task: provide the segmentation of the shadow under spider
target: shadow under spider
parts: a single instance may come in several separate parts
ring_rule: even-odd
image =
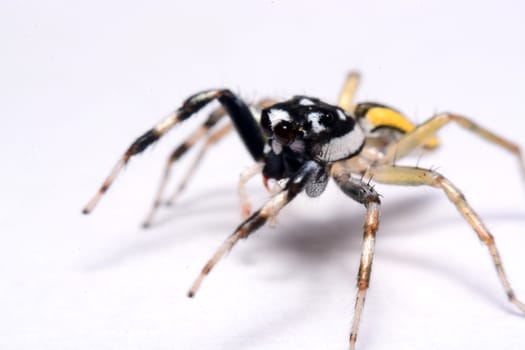
[[[308,219],[308,213],[298,212],[293,206],[284,209],[284,213],[276,219],[283,224],[271,229],[264,227],[252,234],[249,238],[238,243],[232,254],[242,263],[254,260],[263,262],[267,260],[283,259],[282,268],[276,273],[285,274],[285,278],[306,278],[316,285],[323,279],[323,267],[330,266],[341,270],[342,278],[353,280],[357,272],[362,239],[362,226],[365,215],[364,208],[349,200],[348,207],[342,208],[325,220]],[[191,240],[194,233],[177,231],[176,220],[194,220],[195,214],[204,219],[208,211],[232,213],[234,218],[239,209],[237,198],[231,195],[231,188],[222,188],[207,191],[176,203],[169,209],[175,213],[161,219],[151,228],[144,232],[147,238],[138,239],[130,237],[130,242],[121,245],[112,253],[98,261],[89,265],[86,270],[98,270],[122,263],[134,257]],[[457,225],[464,221],[452,206],[451,215],[457,215],[454,219],[445,220],[441,217],[434,217],[428,214],[428,207],[432,204],[440,205],[450,204],[440,196],[430,192],[410,194],[403,198],[383,199],[380,227],[377,234],[377,246],[381,247],[381,241],[405,235],[416,235],[421,233],[425,227],[441,228],[451,225]],[[477,294],[494,303],[496,298],[486,284],[465,270],[447,264],[445,250],[443,254],[444,260],[436,261],[426,257],[423,252],[417,255],[396,251],[380,251],[382,259],[389,259],[396,263],[445,275],[455,283],[464,285]],[[198,225],[200,230],[208,224],[213,232],[224,231],[224,240],[241,221],[231,220],[226,213],[226,218],[218,221],[215,215],[213,221],[199,220]],[[493,220],[497,219],[506,220],[511,219],[524,220],[523,215],[506,213],[483,218]],[[475,235],[465,222],[462,229],[475,240]],[[206,261],[212,252],[202,250],[202,263]],[[340,263],[342,259],[352,262],[351,269]],[[420,216],[415,224],[409,219],[414,215]],[[162,233],[155,232],[155,228],[162,228]],[[277,231],[277,234],[269,234],[269,230]],[[291,266],[300,266],[299,270]],[[502,306],[505,299],[501,298]]]

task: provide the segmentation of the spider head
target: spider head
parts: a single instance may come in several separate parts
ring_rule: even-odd
[[[352,117],[345,113],[341,108],[325,103],[318,99],[302,96],[296,96],[289,100],[276,104],[263,110],[261,118],[261,127],[265,134],[270,138],[270,142],[273,148],[279,148],[286,147],[292,151],[316,160],[328,162],[341,160],[352,156],[359,152],[364,143],[364,135],[361,129]]]

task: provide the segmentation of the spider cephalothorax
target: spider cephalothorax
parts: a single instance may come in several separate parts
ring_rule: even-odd
[[[364,144],[365,136],[358,123],[341,108],[325,103],[318,99],[304,96],[295,96],[290,100],[272,105],[262,111],[261,120],[261,128],[269,138],[264,151],[265,158],[263,175],[267,178],[280,180],[292,176],[307,161],[315,161],[324,169],[329,163],[349,158],[359,153]],[[307,189],[307,195],[315,196],[321,194],[329,175],[318,173],[314,192]]]
[[[290,100],[276,104],[262,111],[261,126],[266,135],[272,139],[272,150],[276,153],[280,152],[279,147],[287,147],[299,156],[303,154],[311,159],[323,162],[332,162],[346,159],[360,152],[365,140],[365,135],[353,118],[342,109],[336,106],[325,103],[318,99],[304,96],[296,96]]]
[[[525,305],[517,299],[504,271],[494,238],[458,188],[441,174],[431,169],[396,165],[394,160],[402,158],[418,148],[433,149],[439,144],[435,136],[438,130],[452,122],[515,154],[519,160],[525,175],[525,166],[520,147],[463,116],[450,113],[439,113],[417,126],[395,109],[376,103],[353,104],[353,96],[359,80],[358,74],[350,73],[335,106],[314,98],[299,95],[281,103],[268,99],[250,106],[228,89],[206,90],[190,96],[177,110],[133,142],[124,154],[97,193],[84,209],[84,214],[91,212],[99,200],[131,157],[141,152],[164,135],[173,127],[194,115],[210,102],[217,101],[221,104],[195,132],[171,154],[166,165],[165,172],[153,205],[144,225],[148,227],[161,203],[172,165],[201,138],[208,136],[204,146],[179,187],[168,203],[182,190],[208,147],[222,138],[235,128],[255,163],[241,174],[239,185],[243,221],[221,246],[204,267],[188,293],[194,296],[202,281],[224,254],[230,250],[241,239],[246,238],[278,213],[302,191],[311,197],[319,196],[324,190],[329,180],[333,179],[342,192],[366,207],[361,258],[357,281],[358,289],[349,340],[350,348],[354,350],[359,325],[370,280],[376,235],[379,226],[380,198],[371,182],[408,186],[428,186],[441,189],[489,250],[498,275],[510,301],[525,313]],[[279,185],[264,205],[252,213],[244,185],[250,178],[262,172],[264,181],[271,179],[279,180]],[[215,125],[227,114],[232,121],[221,127]]]

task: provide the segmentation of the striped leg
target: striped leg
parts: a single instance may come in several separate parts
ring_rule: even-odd
[[[395,143],[390,146],[384,159],[384,163],[391,163],[397,158],[401,158],[417,148],[423,145],[436,134],[436,132],[449,123],[454,122],[466,129],[476,134],[486,140],[507,150],[516,155],[520,164],[523,177],[525,181],[525,162],[522,151],[518,145],[506,139],[477,124],[473,121],[462,116],[448,113],[443,113],[434,116],[411,131],[405,134]]]
[[[202,160],[204,155],[210,146],[211,146],[219,141],[224,137],[231,131],[233,130],[233,125],[229,124],[222,127],[209,136],[205,143],[200,150],[197,156],[190,167],[177,188],[174,192],[169,198],[166,204],[171,206],[175,201],[177,197],[186,187],[189,180],[198,166]]]
[[[241,172],[237,189],[239,197],[240,202],[241,214],[241,219],[244,220],[248,218],[251,214],[252,207],[246,187],[247,182],[251,180],[254,176],[261,173],[264,167],[264,161],[260,161],[253,164]],[[278,101],[268,98],[259,101],[256,105],[259,110],[270,107]],[[268,189],[267,183],[264,179],[263,182]]]
[[[99,190],[83,210],[84,215],[90,213],[103,195],[111,185],[119,173],[132,156],[140,153],[163,136],[178,123],[187,119],[196,113],[213,100],[219,101],[231,119],[246,147],[255,160],[261,159],[263,155],[264,140],[260,129],[250,110],[243,101],[228,90],[221,89],[200,92],[188,98],[181,107],[151,129],[134,141],[121,158],[103,183]]]
[[[310,161],[305,163],[293,177],[288,182],[285,189],[271,197],[270,200],[241,224],[237,228],[219,248],[210,260],[206,264],[192,286],[188,293],[188,297],[193,297],[197,291],[201,283],[204,278],[224,255],[231,250],[236,243],[242,238],[246,238],[253,232],[265,224],[269,218],[276,216],[280,210],[292,200],[296,195],[302,191],[318,172],[323,170],[321,166],[313,161]]]
[[[178,147],[175,149],[169,157],[166,163],[162,178],[153,203],[149,213],[143,224],[143,227],[149,227],[153,221],[155,215],[162,201],[162,199],[165,189],[170,177],[172,167],[180,158],[208,133],[226,114],[225,110],[222,108],[218,108],[210,114],[209,118],[192,134]],[[201,155],[196,159],[187,174],[184,182],[180,185],[176,194],[181,192],[183,189],[188,177],[193,173],[200,159]],[[224,128],[227,128],[229,132],[233,128],[231,124],[227,124]],[[174,195],[168,202],[168,204],[172,204]],[[214,136],[209,136],[208,141]],[[203,153],[204,149],[200,152]]]
[[[171,155],[166,164],[164,174],[151,209],[142,227],[149,227],[152,223],[155,215],[162,202],[162,197],[170,175],[171,169],[174,163],[179,159],[211,129],[227,112],[222,108],[219,108],[212,113],[207,121],[179,147]],[[202,160],[209,147],[218,142],[233,130],[233,124],[227,124],[209,136],[188,170],[175,190],[165,203],[170,207],[186,187],[193,174]],[[276,102],[270,99],[263,99],[253,106],[250,106],[253,115],[257,120],[261,109]],[[241,205],[247,202],[247,198],[241,197]],[[243,219],[247,218],[250,215],[246,215]]]
[[[426,185],[442,189],[450,200],[476,233],[481,241],[487,246],[499,277],[502,284],[510,301],[525,313],[525,304],[517,299],[505,272],[501,260],[494,238],[475,211],[469,205],[461,191],[442,175],[432,170],[410,167],[389,167],[375,168],[371,169],[371,175],[376,182],[390,184],[411,186]]]
[[[361,253],[360,265],[358,275],[357,284],[358,290],[354,310],[354,315],[349,340],[351,350],[354,350],[357,339],[358,330],[364,306],[366,295],[369,285],[375,248],[375,238],[379,223],[380,209],[380,203],[379,194],[369,184],[365,183],[361,180],[355,179],[345,173],[338,173],[334,172],[334,179],[343,192],[366,207],[367,211],[364,226],[364,234]]]

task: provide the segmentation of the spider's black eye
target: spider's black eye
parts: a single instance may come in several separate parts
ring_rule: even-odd
[[[282,121],[274,127],[274,135],[277,141],[282,144],[285,145],[291,142],[295,137],[295,133],[292,127],[291,123],[290,123],[286,121]]]
[[[334,118],[334,116],[330,113],[325,113],[321,116],[320,121],[323,125],[328,126],[333,122]]]

